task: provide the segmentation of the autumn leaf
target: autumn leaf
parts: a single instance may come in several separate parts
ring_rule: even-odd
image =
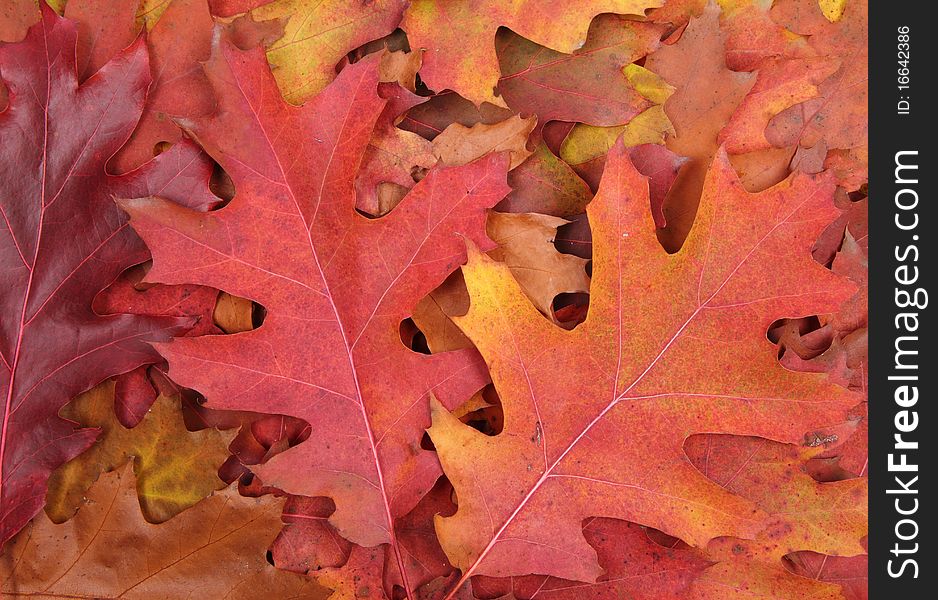
[[[520,213],[525,212],[535,212],[560,217],[566,217],[583,213],[586,205],[592,197],[592,193],[587,185],[573,170],[569,165],[552,153],[545,142],[537,146],[532,155],[509,173],[508,182],[512,189],[511,193],[495,208],[500,211]]]
[[[335,66],[347,53],[369,41],[391,33],[400,23],[405,4],[402,0],[378,0],[374,1],[356,0],[351,3],[339,0],[277,0],[261,4],[250,12],[259,21],[278,19],[286,19],[283,36],[268,47],[267,56],[284,97],[289,103],[300,104],[320,93],[335,76]]]
[[[534,114],[543,122],[558,120],[585,123],[598,126],[622,125],[651,104],[631,83],[623,69],[657,48],[664,28],[656,24],[631,20],[617,15],[602,15],[593,20],[585,43],[571,54],[555,51],[528,40],[505,28],[499,30],[495,41],[501,73],[496,90],[511,109],[523,114]]]
[[[773,600],[781,598],[795,598],[807,600],[844,600],[839,585],[794,576],[785,571],[758,564],[736,564],[728,561],[714,566],[704,572],[693,584],[686,597],[692,600]]]
[[[840,585],[842,594],[845,600],[866,600],[868,596],[868,556],[847,557],[831,557],[809,552],[800,552],[789,557],[792,569],[796,574],[823,582],[827,582]]]
[[[158,348],[168,360],[172,379],[205,395],[208,407],[282,414],[306,420],[313,429],[309,439],[254,469],[264,483],[296,495],[332,497],[337,507],[329,520],[342,536],[363,547],[387,543],[400,566],[402,559],[392,524],[395,517],[409,512],[440,475],[435,455],[419,448],[420,433],[430,421],[426,399],[430,391],[453,408],[488,381],[474,351],[465,351],[425,357],[401,345],[398,328],[418,300],[442,281],[464,256],[463,236],[487,246],[483,230],[484,210],[505,196],[507,157],[492,156],[462,167],[432,170],[390,214],[373,221],[355,213],[354,182],[356,170],[385,102],[378,95],[378,56],[367,58],[345,68],[331,86],[300,109],[283,102],[261,51],[242,52],[221,40],[205,70],[221,103],[214,117],[185,123],[192,133],[231,176],[239,192],[225,208],[209,213],[195,213],[154,197],[122,202],[153,253],[154,265],[147,278],[164,283],[190,282],[215,287],[260,303],[268,313],[261,327],[239,335],[180,339]]]
[[[518,599],[547,598],[551,600],[576,600],[584,598],[628,598],[636,600],[658,600],[664,598],[685,598],[690,585],[710,563],[701,552],[685,547],[663,547],[651,540],[643,528],[633,523],[612,519],[596,518],[587,520],[583,527],[583,536],[596,551],[599,562],[606,572],[594,583],[576,582],[538,575],[500,579],[477,576],[472,581],[473,592],[488,598],[511,593]]]
[[[717,0],[721,11],[721,28],[725,34],[727,67],[735,71],[756,71],[764,61],[785,55],[792,56],[805,53],[805,39],[791,32],[773,20],[771,16],[772,3],[763,2],[756,0]]]
[[[412,320],[424,335],[429,349],[432,353],[444,352],[473,347],[472,343],[452,321],[450,317],[454,315],[465,314],[469,305],[468,293],[460,270],[456,271],[445,280],[439,286],[418,302],[412,315]]]
[[[508,265],[519,284],[537,308],[548,317],[553,319],[552,303],[557,295],[565,293],[589,293],[589,279],[586,268],[586,260],[576,256],[558,252],[553,243],[559,226],[568,222],[562,219],[534,213],[511,214],[505,213],[491,213],[487,225],[488,236],[499,246],[490,252],[490,256]]]
[[[96,296],[91,307],[98,314],[128,313],[151,316],[184,317],[192,321],[183,333],[176,334],[189,336],[227,333],[223,326],[240,330],[251,329],[251,305],[243,305],[244,299],[221,300],[217,289],[194,285],[166,286],[140,283],[147,270],[147,265],[138,265],[122,273],[116,281]],[[140,421],[158,396],[149,374],[152,365],[145,365],[126,373],[119,375],[115,380],[114,410],[119,421],[124,427],[132,428]],[[232,306],[240,300],[242,304]]]
[[[80,81],[84,81],[131,43],[137,37],[139,30],[135,22],[135,18],[139,0],[117,0],[107,3],[94,0],[70,0],[65,6],[64,17],[77,22],[77,70]]]
[[[400,128],[413,132],[431,141],[453,123],[458,123],[468,128],[479,123],[492,124],[503,121],[513,116],[513,112],[507,108],[485,103],[478,107],[468,100],[453,92],[444,92],[435,95],[410,110],[399,124]]]
[[[801,148],[820,148],[826,155],[823,166],[834,171],[842,185],[851,191],[857,190],[866,179],[868,120],[868,75],[867,55],[868,7],[866,2],[851,2],[841,5],[841,15],[835,19],[830,18],[831,13],[814,3],[804,0],[787,0],[772,8],[772,18],[793,31],[808,36],[809,45],[815,54],[838,68],[825,80],[819,83],[817,96],[778,113],[769,123],[765,135],[774,146],[797,144]]]
[[[376,217],[388,214],[437,161],[429,141],[416,134],[396,126],[409,109],[426,100],[399,84],[401,80],[410,81],[416,73],[413,57],[419,57],[417,53],[389,52],[382,55],[380,65],[381,95],[388,100],[379,117],[356,179],[357,209]]]
[[[575,4],[527,2],[509,4],[486,2],[482,0],[460,0],[438,4],[429,0],[414,0],[405,12],[401,26],[407,34],[412,48],[425,52],[421,77],[431,89],[438,91],[451,90],[478,105],[486,102],[505,107],[505,99],[496,95],[495,89],[500,73],[495,46],[496,31],[501,25],[530,41],[560,53],[570,54],[585,44],[591,20],[600,13],[614,13],[622,15],[642,15],[646,9],[661,5],[658,0],[592,0]]]
[[[860,540],[867,535],[867,480],[859,478],[823,483],[816,482],[806,471],[807,461],[825,451],[821,446],[798,448],[775,443],[764,439],[708,435],[691,437],[684,446],[692,463],[708,477],[729,491],[752,500],[773,518],[767,528],[753,540],[715,540],[710,547],[711,557],[723,554],[734,559],[747,558],[781,567],[782,558],[796,551],[811,551],[827,555],[856,556],[865,552]]]
[[[504,430],[494,438],[483,435],[457,421],[436,402],[430,435],[460,500],[455,516],[437,519],[437,532],[451,562],[462,571],[461,584],[474,574],[502,576],[539,573],[592,582],[603,572],[579,528],[586,516],[614,517],[652,526],[700,547],[716,536],[753,537],[766,525],[766,513],[706,479],[686,462],[681,445],[690,434],[702,431],[758,436],[786,442],[799,441],[806,431],[840,420],[855,400],[852,394],[817,375],[790,372],[779,365],[764,332],[781,315],[828,313],[853,292],[853,287],[811,260],[810,247],[820,230],[835,217],[830,201],[832,182],[800,176],[753,197],[741,188],[724,153],[717,156],[708,177],[694,229],[681,251],[670,255],[660,247],[648,206],[647,184],[631,165],[621,143],[610,153],[600,189],[587,211],[593,228],[593,276],[588,320],[571,332],[550,326],[528,302],[506,267],[473,252],[463,271],[471,300],[469,313],[455,320],[486,358],[505,411]]]
[[[728,152],[735,154],[767,149],[773,146],[764,135],[771,119],[786,109],[816,97],[819,93],[818,84],[836,71],[838,65],[825,58],[772,60],[763,65],[754,85],[735,111],[724,129],[720,132],[719,141],[724,144]]]
[[[127,172],[150,158],[160,143],[178,143],[182,138],[182,131],[173,121],[172,117],[193,117],[208,114],[215,105],[211,90],[198,64],[209,57],[213,26],[213,21],[204,0],[173,0],[169,3],[159,3],[163,10],[156,21],[147,26],[147,42],[153,58],[152,70],[155,75],[150,96],[141,119],[131,138],[114,158],[113,165],[118,172]],[[179,30],[184,30],[186,35],[179,35]],[[150,19],[156,16],[150,12]]]
[[[664,206],[664,217],[670,227],[662,235],[662,242],[671,250],[679,249],[692,225],[708,168],[718,149],[718,136],[752,85],[752,75],[747,73],[734,73],[727,68],[724,57],[725,37],[719,28],[719,9],[710,3],[699,18],[692,19],[678,41],[672,45],[663,47],[647,58],[645,67],[663,78],[678,90],[664,103],[664,109],[676,133],[666,139],[666,146],[676,154],[690,159],[675,183]]]
[[[131,137],[112,160],[112,167],[119,172],[127,172],[152,158],[162,146],[180,142],[183,133],[173,119],[208,115],[216,102],[199,64],[209,57],[215,23],[204,0],[114,0],[71,0],[66,6],[65,16],[79,23],[79,71],[85,79],[130,42],[144,29],[151,58],[151,70],[154,76],[147,102],[137,127]],[[281,37],[282,31],[274,34],[280,25],[275,19],[258,25],[246,17],[218,25],[232,31],[239,46],[245,48],[253,47],[267,36]]]
[[[330,592],[309,578],[275,569],[264,560],[267,547],[279,528],[281,501],[272,497],[244,498],[231,488],[218,492],[169,522],[157,526],[144,521],[137,502],[133,472],[129,464],[121,470],[105,474],[91,487],[84,504],[73,519],[58,525],[41,516],[11,542],[0,563],[0,579],[4,594],[127,598],[136,599],[197,596],[253,599],[260,588],[272,597],[316,600],[328,598]]]
[[[587,172],[594,174],[591,164],[594,160],[604,164],[606,155],[620,137],[627,148],[645,144],[664,144],[668,134],[674,135],[674,129],[662,106],[657,105],[649,108],[634,118],[627,125],[611,127],[595,127],[577,123],[564,138],[560,147],[560,155],[574,170],[583,175]],[[601,168],[596,174],[601,175]]]
[[[53,521],[59,523],[71,518],[82,502],[82,497],[100,474],[116,469],[133,458],[139,502],[144,516],[149,523],[163,523],[225,485],[216,473],[228,456],[227,443],[234,434],[226,435],[214,429],[188,433],[184,425],[179,398],[159,397],[141,422],[132,429],[126,428],[117,421],[114,410],[114,382],[105,382],[77,398],[64,407],[60,414],[84,427],[92,427],[99,430],[98,438],[93,446],[55,471],[50,478],[45,510]]]
[[[527,148],[528,137],[536,125],[536,119],[513,116],[505,120],[491,124],[479,123],[466,127],[459,123],[453,123],[432,140],[433,154],[445,165],[464,165],[491,153],[507,152],[510,158],[509,169],[513,169],[526,160],[531,153]]]
[[[866,600],[868,331],[867,3],[863,0],[596,0],[577,3],[467,0],[4,0],[0,12],[0,178],[0,258],[8,316],[0,327],[0,375],[7,396],[0,444],[0,595],[107,597],[203,596],[398,600],[773,599]]]
[[[45,6],[41,20],[21,43],[0,46],[0,66],[10,93],[10,107],[0,114],[0,128],[7,143],[0,152],[0,175],[6,192],[0,201],[3,215],[3,265],[7,265],[2,300],[6,314],[0,346],[3,393],[6,397],[0,455],[2,462],[0,498],[0,540],[8,539],[42,508],[48,473],[90,445],[96,433],[78,429],[56,415],[65,402],[108,377],[160,359],[146,342],[165,339],[186,325],[186,320],[126,315],[99,315],[92,310],[92,299],[126,268],[147,259],[146,251],[112,197],[158,193],[168,199],[201,208],[214,199],[207,188],[212,166],[192,143],[183,143],[131,173],[117,178],[106,173],[104,163],[129,136],[140,116],[150,81],[147,51],[142,39],[130,46],[79,87],[75,70],[76,27]]]
[[[39,3],[35,0],[11,0],[4,3],[0,11],[0,42],[19,42],[26,36],[28,29],[40,19]]]

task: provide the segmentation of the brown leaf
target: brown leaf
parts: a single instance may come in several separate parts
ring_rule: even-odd
[[[664,108],[677,133],[667,139],[667,147],[677,154],[690,159],[675,182],[664,206],[664,215],[669,227],[660,237],[663,244],[672,252],[681,246],[693,223],[708,167],[718,147],[717,136],[751,86],[753,78],[749,73],[734,73],[727,68],[724,58],[724,37],[719,28],[719,9],[711,3],[704,11],[701,17],[692,19],[678,42],[670,46],[664,46],[647,58],[645,67],[664,78],[678,90],[665,103]]]
[[[264,560],[267,547],[279,528],[282,501],[272,497],[250,498],[240,497],[234,488],[228,488],[206,499],[174,519],[157,526],[144,521],[136,500],[135,479],[130,465],[102,476],[88,493],[83,505],[74,518],[58,526],[42,515],[13,539],[0,561],[0,587],[4,594],[52,597],[125,598],[131,600],[197,597],[252,600],[261,589],[268,597],[318,600],[327,598],[330,592],[309,578],[275,569]]]
[[[514,169],[532,154],[526,147],[528,137],[536,125],[536,119],[532,117],[524,118],[516,115],[497,123],[492,124],[478,123],[469,127],[454,122],[433,140],[433,153],[444,165],[451,166],[467,164],[489,153],[507,151],[510,156],[509,169]]]
[[[487,220],[487,232],[490,238],[499,245],[488,254],[493,258],[506,263],[526,294],[542,313],[552,319],[552,303],[557,295],[563,293],[589,293],[589,279],[586,272],[587,260],[573,255],[559,253],[553,243],[559,226],[566,224],[566,220],[546,215],[531,213],[514,214],[492,212]]]

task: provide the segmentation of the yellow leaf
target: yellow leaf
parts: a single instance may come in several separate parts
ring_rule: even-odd
[[[95,444],[85,452],[57,469],[50,478],[45,511],[54,522],[63,522],[71,518],[82,502],[82,498],[101,473],[115,469],[133,456],[139,502],[146,519],[153,523],[164,522],[226,485],[217,475],[217,470],[228,456],[227,445],[233,435],[212,429],[189,433],[185,428],[178,398],[159,397],[143,420],[134,429],[127,429],[117,421],[114,411],[114,381],[109,380],[78,397],[61,410],[61,415],[84,426],[99,428],[101,432]]]

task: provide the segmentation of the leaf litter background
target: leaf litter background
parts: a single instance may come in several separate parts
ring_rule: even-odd
[[[0,15],[0,166],[2,181],[0,374],[5,398],[0,467],[0,579],[4,596],[124,598],[648,598],[866,599],[866,3],[858,0],[591,0],[586,2],[209,0],[3,0]]]

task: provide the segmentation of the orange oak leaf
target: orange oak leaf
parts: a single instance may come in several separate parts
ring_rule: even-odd
[[[439,4],[430,0],[413,0],[405,12],[401,24],[414,50],[424,50],[424,59],[421,77],[431,89],[438,91],[451,90],[479,105],[486,101],[504,107],[506,101],[494,93],[500,73],[495,46],[496,32],[500,25],[506,27],[524,38],[553,51],[570,54],[584,45],[591,20],[601,13],[642,15],[646,9],[661,6],[661,0],[590,0],[578,3],[525,1],[513,3],[487,2],[483,0],[455,0]]]
[[[452,321],[449,315],[464,314],[468,309],[468,294],[460,271],[456,271],[432,292],[418,302],[412,315],[413,322],[425,336],[428,349],[434,353],[472,347],[472,344]]]
[[[181,338],[160,347],[174,380],[205,395],[207,407],[283,414],[308,421],[312,431],[308,439],[252,469],[265,484],[295,495],[331,497],[337,506],[329,521],[342,536],[361,546],[388,544],[398,566],[404,561],[392,524],[396,517],[407,513],[434,484],[441,470],[434,454],[419,447],[422,431],[429,423],[428,394],[454,408],[488,381],[480,358],[472,349],[426,357],[402,345],[398,327],[419,300],[439,284],[465,258],[464,237],[490,247],[484,232],[485,210],[506,195],[507,157],[493,155],[462,167],[433,169],[387,216],[371,220],[355,212],[354,177],[385,102],[378,94],[379,56],[373,55],[346,67],[323,93],[299,108],[284,103],[261,50],[241,51],[221,38],[205,68],[220,104],[213,117],[183,123],[232,178],[238,192],[228,205],[215,212],[197,213],[153,197],[121,202],[155,257],[148,279],[164,283],[189,282],[218,288],[261,304],[268,313],[260,327],[240,335]]]
[[[491,124],[479,123],[466,127],[459,123],[452,123],[441,133],[435,137],[432,143],[433,152],[444,165],[462,165],[493,152],[507,152],[510,157],[509,169],[513,169],[526,160],[531,154],[527,147],[527,139],[536,125],[536,117],[525,118],[515,115],[503,121]]]
[[[816,58],[771,59],[762,64],[755,84],[740,104],[719,136],[719,141],[724,144],[729,153],[736,154],[768,149],[774,145],[766,138],[766,130],[772,118],[789,108],[818,96],[819,92],[818,84],[833,74],[839,67],[839,62],[824,57]]]
[[[671,250],[679,248],[691,227],[700,197],[707,170],[718,148],[717,136],[751,87],[753,79],[750,73],[735,73],[727,69],[724,58],[724,36],[719,27],[719,9],[711,3],[700,17],[692,19],[678,41],[671,46],[663,46],[646,60],[645,67],[667,80],[676,90],[664,104],[664,109],[674,127],[675,135],[667,137],[666,147],[689,160],[677,178],[663,206],[664,218],[669,227],[662,234],[662,242]]]
[[[560,330],[545,320],[527,300],[507,268],[474,251],[463,271],[471,300],[468,314],[454,319],[484,355],[504,408],[504,431],[490,438],[464,425],[436,402],[429,433],[460,501],[456,515],[436,520],[437,533],[450,561],[463,572],[460,585],[475,574],[503,576],[537,573],[590,582],[602,574],[595,552],[581,535],[581,521],[590,516],[618,518],[657,528],[700,548],[716,536],[754,537],[767,523],[767,513],[709,480],[690,465],[682,449],[685,438],[696,432],[718,432],[796,442],[809,430],[840,421],[857,398],[821,375],[790,372],[781,366],[764,332],[779,317],[830,312],[854,292],[854,287],[815,262],[809,253],[815,237],[837,215],[831,202],[833,181],[800,175],[755,196],[742,188],[723,151],[710,168],[694,228],[680,252],[669,254],[659,244],[649,206],[647,182],[631,165],[621,141],[610,151],[599,192],[588,207],[594,250],[589,314],[585,322],[572,331]]]
[[[586,268],[587,260],[574,255],[559,253],[553,243],[559,226],[566,224],[566,220],[537,213],[500,213],[494,212],[489,215],[487,226],[489,237],[499,245],[488,254],[493,258],[507,264],[530,300],[545,315],[552,319],[552,303],[559,294],[589,293],[589,279]]]
[[[18,596],[149,599],[193,597],[243,599],[256,598],[259,588],[270,597],[325,600],[330,592],[308,577],[275,569],[264,560],[267,547],[279,528],[282,501],[272,497],[244,498],[230,487],[209,497],[166,523],[155,525],[145,522],[137,501],[132,466],[128,464],[120,470],[105,474],[90,488],[85,501],[75,517],[58,526],[42,516],[13,540],[0,563],[0,588],[5,595]]]
[[[860,478],[824,483],[817,482],[805,471],[807,460],[825,451],[822,447],[794,447],[757,438],[744,438],[721,435],[691,436],[684,447],[692,463],[705,475],[725,489],[753,501],[771,517],[768,527],[753,540],[734,540],[727,538],[714,540],[708,549],[713,558],[722,555],[736,559],[745,558],[781,567],[782,557],[797,551],[812,551],[827,555],[854,556],[866,553],[860,541],[867,535],[867,480]]]
[[[0,151],[0,177],[4,190],[0,203],[0,255],[6,268],[0,299],[4,312],[0,349],[0,387],[4,396],[0,476],[0,540],[6,540],[42,507],[48,473],[89,445],[96,435],[92,430],[75,430],[73,424],[59,418],[56,413],[68,400],[107,378],[159,360],[146,341],[164,340],[190,323],[185,319],[97,313],[91,301],[127,268],[147,260],[147,251],[113,200],[115,196],[157,194],[201,209],[216,199],[209,193],[210,162],[190,141],[182,143],[131,173],[116,178],[106,173],[105,163],[129,136],[143,110],[150,78],[147,50],[141,38],[79,86],[76,70],[76,26],[44,6],[41,19],[21,43],[0,45],[0,68],[10,91],[10,106],[0,114],[0,133],[7,142]]]
[[[786,571],[761,564],[742,561],[725,561],[707,569],[692,585],[686,596],[687,600],[766,600],[787,599],[810,600],[845,600],[840,587],[835,584],[796,576]]]

